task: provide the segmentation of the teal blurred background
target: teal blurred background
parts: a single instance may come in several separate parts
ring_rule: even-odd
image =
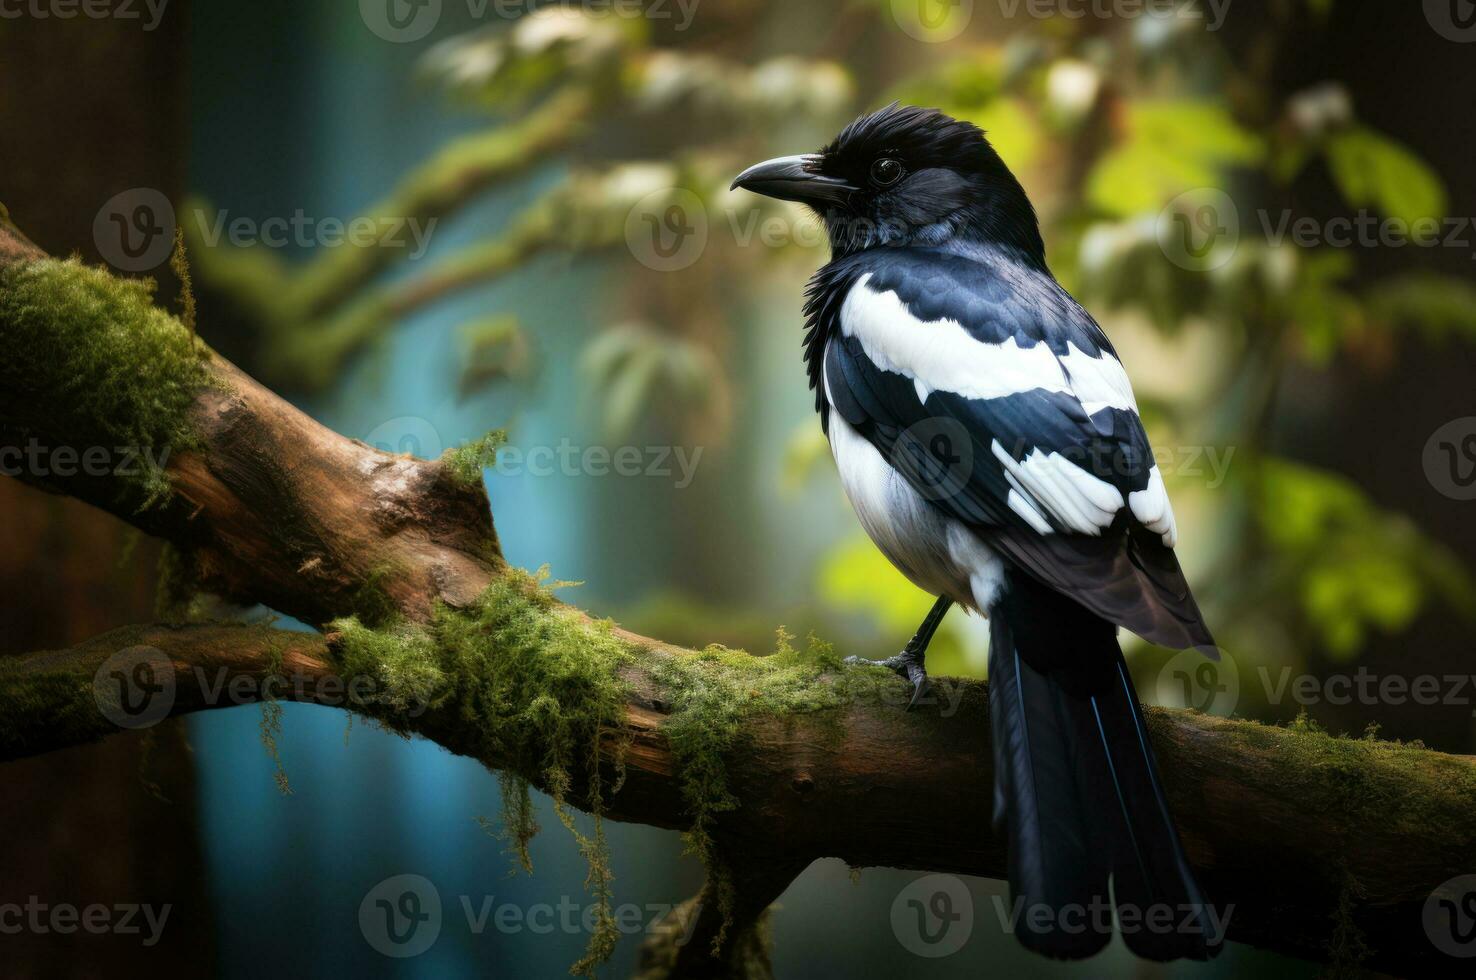
[[[1275,696],[1262,673],[1419,675],[1471,670],[1473,505],[1430,464],[1435,432],[1472,412],[1473,248],[1269,242],[1281,214],[1318,222],[1367,213],[1408,223],[1476,212],[1469,172],[1476,121],[1460,108],[1473,80],[1469,49],[1414,4],[1368,8],[1337,0],[1174,5],[1175,16],[1137,16],[1133,6],[988,2],[712,0],[647,8],[648,17],[433,2],[397,29],[373,2],[174,3],[154,31],[106,23],[0,21],[4,199],[19,224],[51,251],[109,258],[90,230],[98,207],[130,186],[163,189],[187,235],[206,340],[330,427],[387,449],[430,456],[506,426],[512,451],[630,447],[671,474],[528,473],[509,454],[486,474],[503,548],[511,562],[580,583],[562,597],[652,636],[770,651],[778,626],[869,657],[895,652],[930,604],[870,549],[839,492],[799,363],[803,282],[826,257],[809,216],[726,188],[739,168],[767,156],[815,149],[857,113],[895,99],[936,105],[983,125],[1041,210],[1052,268],[1101,320],[1131,373],[1179,514],[1183,556],[1236,676],[1185,689],[1168,652],[1128,651],[1145,699],[1285,723],[1304,710],[1320,725],[1472,752],[1471,705],[1298,704]],[[21,976],[194,971],[223,976],[560,976],[583,950],[585,933],[472,930],[460,903],[585,904],[583,861],[545,803],[531,876],[521,875],[478,819],[500,813],[496,776],[425,741],[406,741],[324,709],[286,705],[277,743],[292,795],[279,794],[256,707],[206,713],[162,732],[146,754],[128,739],[5,768],[15,790],[0,808],[16,893],[154,895],[180,909],[157,950],[136,951],[104,937],[29,937],[10,946]],[[890,925],[893,900],[916,873],[814,865],[783,896],[773,925],[777,976],[968,976],[994,970],[1038,976],[1314,976],[1316,967],[1236,945],[1211,966],[1141,964],[1120,947],[1073,966],[1027,957],[997,921],[998,881],[972,880],[974,932],[960,953],[932,961],[912,955]],[[0,488],[0,570],[8,600],[5,652],[66,644],[120,622],[147,619],[155,553],[98,516],[8,484]],[[241,247],[208,236],[217,216],[259,223],[300,213],[316,219],[434,217],[424,251],[311,244]],[[359,902],[381,879],[408,872],[431,880],[446,910],[440,940],[419,958],[392,961],[371,949],[359,927]],[[612,825],[616,905],[670,906],[696,893],[702,876],[675,833]],[[929,659],[935,672],[984,676],[986,630],[955,611]],[[632,975],[640,936],[629,935],[602,974]],[[988,814],[958,814],[987,834]]]

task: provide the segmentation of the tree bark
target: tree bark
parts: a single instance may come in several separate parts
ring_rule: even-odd
[[[1228,912],[1228,938],[1311,959],[1433,974],[1457,964],[1434,948],[1421,925],[1421,907],[1440,883],[1476,868],[1476,766],[1472,760],[1394,744],[1156,709],[1148,711],[1151,733],[1189,857],[1218,907]],[[409,621],[429,620],[437,603],[464,607],[505,572],[484,489],[457,481],[447,463],[389,455],[326,430],[213,354],[206,363],[209,379],[189,410],[200,444],[168,461],[175,496],[162,508],[135,514],[97,477],[47,482],[189,549],[203,586],[242,601],[258,601],[319,626],[363,609],[366,588],[380,594]],[[737,751],[723,760],[736,808],[720,815],[714,831],[723,852],[748,864],[737,877],[733,944],[754,942],[762,911],[793,875],[817,857],[835,856],[854,866],[884,866],[1003,877],[1003,843],[990,831],[992,764],[985,684],[959,681],[948,709],[904,710],[905,698],[859,698],[823,710],[745,715]],[[116,732],[95,691],[112,676],[101,669],[119,650],[156,649],[175,679],[171,714],[269,696],[354,708],[350,678],[336,677],[338,638],[254,626],[130,626],[74,648],[0,660],[0,759],[31,755]],[[621,676],[627,692],[622,725],[604,741],[606,815],[679,829],[691,821],[678,761],[662,728],[678,695],[662,681],[661,661],[698,654],[617,629],[613,635],[637,656]],[[504,765],[464,713],[436,707],[394,722],[496,768]],[[670,976],[722,975],[738,969],[699,944],[664,958],[652,951],[647,967]],[[41,257],[7,222],[0,221],[0,266]],[[555,605],[545,615],[581,625],[588,621],[577,609]],[[587,783],[576,773],[570,799],[586,802]],[[241,678],[240,693],[222,697],[220,681]],[[608,792],[619,762],[627,775],[619,792]],[[295,682],[263,689],[262,680],[278,673]],[[993,929],[994,910],[979,910],[975,921]],[[697,932],[713,934],[708,902]]]

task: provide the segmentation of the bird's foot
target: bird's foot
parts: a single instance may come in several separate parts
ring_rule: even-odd
[[[882,660],[871,660],[855,656],[848,657],[845,662],[851,664],[870,665],[886,667],[913,684],[913,692],[908,705],[908,711],[917,706],[929,691],[930,687],[922,653],[908,647],[898,654]]]

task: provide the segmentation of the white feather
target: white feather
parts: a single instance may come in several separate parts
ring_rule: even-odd
[[[1039,449],[1032,449],[1023,460],[1016,461],[996,439],[991,446],[992,454],[1000,461],[1013,488],[1031,504],[1036,511],[1049,513],[1063,527],[1082,534],[1099,535],[1111,524],[1116,514],[1124,505],[1121,493],[1116,488],[1078,466],[1058,453],[1046,453]]]
[[[1177,542],[1177,528],[1172,508],[1159,468],[1155,465],[1150,468],[1148,483],[1144,490],[1129,492],[1128,503],[1135,518],[1148,529],[1160,534],[1165,545],[1173,549]]]
[[[1089,416],[1105,408],[1117,408],[1137,412],[1136,401],[1126,371],[1117,359],[1103,349],[1099,358],[1095,357],[1068,343],[1068,354],[1060,359],[1072,390]]]
[[[975,611],[987,612],[1003,583],[1003,563],[967,525],[947,516],[924,499],[883,456],[834,409],[829,416],[829,438],[843,488],[865,531],[881,552],[914,584],[931,594],[948,597]],[[828,378],[822,375],[827,399],[831,398]]]
[[[1067,355],[1059,357],[1043,341],[1022,347],[1013,335],[999,344],[977,340],[954,319],[923,321],[913,316],[896,292],[872,290],[867,272],[849,292],[840,312],[841,332],[858,340],[867,356],[881,369],[907,376],[918,386],[919,395],[939,389],[974,399],[998,398],[1033,390],[1072,393],[1090,414],[1108,407],[1136,411],[1136,404],[1123,366],[1105,351],[1097,358],[1068,343]]]

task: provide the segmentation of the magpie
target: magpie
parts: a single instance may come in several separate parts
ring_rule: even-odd
[[[938,598],[910,643],[884,664],[914,682],[914,703],[926,687],[925,649],[952,604],[989,617],[989,700],[995,768],[994,827],[1006,836],[1015,933],[1026,947],[1055,958],[1086,958],[1110,941],[1114,908],[1125,943],[1149,959],[1208,958],[1220,949],[1219,924],[1194,878],[1171,817],[1140,706],[1116,638],[1119,625],[1158,645],[1219,655],[1175,556],[1176,522],[1123,366],[1105,332],[1051,275],[1035,210],[1020,184],[978,127],[935,110],[894,104],[856,120],[817,153],[768,160],[742,172],[732,187],[807,205],[823,220],[833,255],[807,286],[803,348],[808,377],[844,490],[870,539],[912,583]]]

